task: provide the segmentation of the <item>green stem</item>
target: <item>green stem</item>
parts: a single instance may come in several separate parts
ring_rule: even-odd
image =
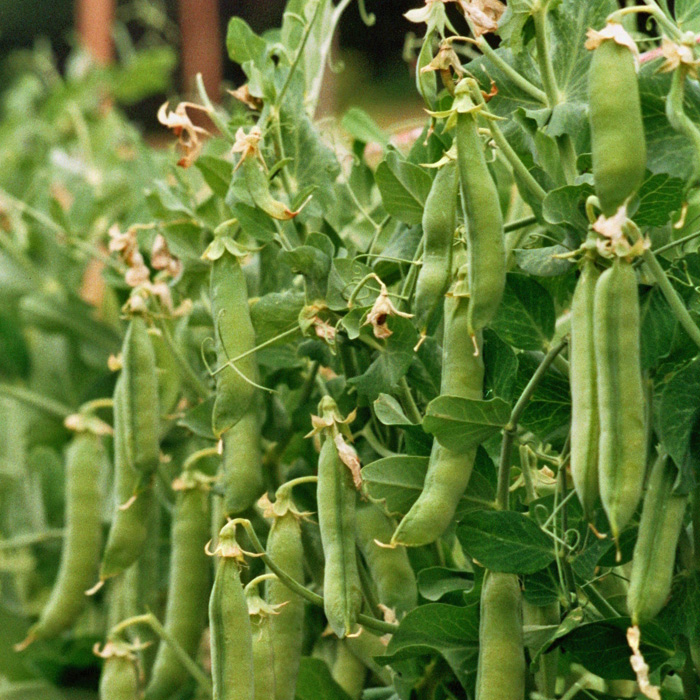
[[[557,137],[556,141],[560,156],[566,182],[567,185],[573,185],[578,174],[576,166],[577,158],[572,138],[568,133]]]
[[[148,625],[171,649],[180,662],[194,678],[198,685],[210,698],[213,694],[211,682],[207,674],[190,657],[167,630],[163,626],[151,612],[144,614],[132,617],[117,624],[110,632],[110,638],[119,635],[129,627],[135,625]]]
[[[534,100],[543,104],[547,104],[547,94],[528,80],[503,59],[499,55],[488,43],[482,35],[475,42],[477,46],[486,57],[503,73],[507,76],[512,83],[522,91],[531,96]]]
[[[537,217],[533,215],[532,216],[524,217],[508,223],[504,224],[504,233],[508,233],[528,227],[537,223]]]
[[[564,348],[568,341],[564,338],[546,354],[523,391],[511,413],[510,419],[504,430],[499,466],[497,492],[497,505],[500,509],[507,510],[509,505],[509,493],[512,449],[516,434],[519,421],[542,378],[556,357]]]
[[[295,325],[295,326],[275,336],[247,351],[246,351],[235,357],[230,359],[223,365],[212,372],[212,376],[216,376],[227,367],[232,366],[237,362],[261,350],[274,344],[280,340],[291,335],[295,334],[300,331],[299,325]]]
[[[42,395],[21,387],[2,383],[0,383],[0,397],[10,398],[42,412],[61,421],[65,420],[67,417],[74,413],[72,409],[59,402]]]
[[[620,615],[597,590],[593,583],[588,583],[582,586],[582,590],[591,603],[596,608],[603,618],[616,618]]]
[[[197,73],[195,79],[196,87],[201,101],[208,111],[208,116],[220,132],[232,144],[235,140],[234,134],[230,130],[224,119],[221,118],[217,112],[206,91],[203,81],[201,73]]]
[[[160,321],[159,326],[164,342],[176,363],[180,372],[182,379],[200,398],[205,399],[209,396],[210,392],[209,388],[198,376],[175,344],[169,329],[165,321]]]
[[[318,483],[318,476],[314,475],[308,475],[306,476],[298,477],[284,483],[276,490],[276,499],[290,491],[296,486],[311,483]]]
[[[183,464],[183,472],[189,470],[198,462],[203,459],[210,457],[216,457],[220,456],[219,450],[216,446],[201,449],[195,452],[188,457]]]
[[[540,73],[547,99],[548,106],[552,108],[559,102],[560,98],[549,47],[547,28],[547,24],[548,0],[540,0],[536,9],[532,14],[534,23],[537,54],[537,61],[540,69]]]
[[[413,397],[405,377],[405,376],[398,381],[397,392],[400,396],[402,405],[412,423],[420,425],[422,421],[422,417]]]
[[[278,576],[279,580],[293,592],[299,595],[315,606],[320,607],[324,605],[323,597],[310,590],[291,577],[283,570],[269,557],[257,536],[251,523],[247,519],[238,518],[231,522],[237,523],[243,526],[257,553],[270,570]],[[398,625],[382,621],[370,616],[359,614],[358,622],[371,629],[384,633],[394,633],[398,629]]]
[[[694,151],[693,182],[697,182],[700,178],[700,130],[693,120],[686,114],[684,106],[685,84],[687,69],[682,65],[673,72],[671,83],[671,88],[667,97],[666,108],[666,116],[673,129],[683,135],[691,141]]]
[[[658,248],[653,252],[658,255],[667,251],[677,246],[682,245],[699,237],[700,237],[700,231],[698,231],[671,242],[665,245]]]
[[[0,540],[0,552],[8,550],[17,549],[43,543],[50,540],[63,538],[64,534],[64,529],[51,529],[43,532],[29,534],[16,536],[7,540]]]

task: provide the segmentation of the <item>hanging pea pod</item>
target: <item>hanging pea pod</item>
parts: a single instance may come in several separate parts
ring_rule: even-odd
[[[335,657],[331,671],[332,678],[343,690],[347,696],[354,700],[358,700],[361,698],[367,672],[365,665],[351,652],[347,644],[348,639],[336,640],[335,649]]]
[[[257,364],[253,353],[230,366],[225,366],[227,362],[255,347],[255,335],[249,312],[247,286],[244,274],[238,259],[226,251],[212,263],[210,291],[219,371],[216,377],[216,396],[213,411],[213,431],[218,438],[234,426],[249,409],[256,391],[254,384],[257,378]]]
[[[591,257],[587,257],[574,292],[571,314],[571,325],[570,378],[572,402],[571,441],[571,472],[576,492],[589,522],[593,518],[595,505],[599,495],[598,476],[598,445],[600,429],[598,410],[597,381],[594,329],[594,293],[599,274]]]
[[[115,640],[107,642],[101,651],[95,646],[94,652],[104,660],[102,671],[100,676],[99,691],[100,700],[140,700],[140,690],[139,671],[135,655],[131,646],[123,642]]]
[[[252,506],[264,490],[264,483],[260,442],[260,422],[255,399],[250,408],[231,429],[222,436],[223,447],[222,462],[224,497],[223,508],[225,517],[232,516],[243,512]]]
[[[222,527],[217,545],[213,553],[218,559],[216,575],[209,602],[209,614],[211,637],[211,657],[213,688],[213,700],[254,700],[254,669],[252,631],[246,599],[240,577],[240,568],[244,561],[244,556],[236,540],[235,520]]]
[[[683,524],[688,495],[674,495],[673,490],[677,475],[677,470],[666,454],[660,454],[652,467],[643,504],[642,514],[632,560],[632,569],[627,599],[630,615],[634,625],[645,624],[655,618],[667,601],[670,594],[677,546]]]
[[[261,163],[253,157],[248,157],[243,159],[241,166],[241,173],[245,180],[246,186],[256,206],[273,218],[279,220],[288,220],[294,218],[300,212],[290,210],[288,206],[274,198],[270,191],[270,187],[266,173]]]
[[[53,638],[73,625],[86,604],[85,590],[92,584],[98,568],[102,538],[100,481],[97,474],[104,458],[102,442],[98,436],[85,432],[74,437],[68,450],[65,481],[66,499],[66,526],[58,576],[52,590],[51,595],[38,620],[30,629],[26,640],[19,646],[23,648],[34,640]]]
[[[431,543],[443,534],[454,516],[457,505],[467,487],[473,467],[476,454],[475,449],[459,454],[451,451],[434,440],[424,484],[423,490],[392,536],[391,543],[409,546],[420,546]],[[470,339],[470,307],[472,302],[465,296],[467,284],[467,266],[461,266],[454,289],[446,298],[444,304],[445,311],[441,387],[441,394],[479,400],[483,395],[484,364],[480,353],[475,354],[474,346]]]
[[[640,355],[640,315],[636,276],[632,264],[617,257],[612,266],[601,275],[596,284],[594,302],[594,333],[600,430],[599,451],[599,476],[601,500],[611,526],[613,537],[617,540],[622,529],[634,514],[641,497],[646,464],[645,408]]]
[[[182,384],[180,370],[159,329],[149,327],[148,332],[154,348],[158,391],[158,402],[162,418],[170,415],[175,408],[181,393]]]
[[[452,251],[455,237],[458,182],[457,168],[454,161],[449,160],[437,172],[425,204],[422,221],[424,236],[424,250],[422,263],[416,283],[415,306],[415,320],[419,331],[424,335],[436,308],[443,299],[449,285],[452,266]]]
[[[603,214],[609,218],[637,191],[643,179],[646,165],[646,147],[635,61],[633,40],[618,23],[608,24],[600,33],[591,32],[586,47],[594,49],[589,75],[589,114],[591,129],[592,166],[595,189]]]
[[[200,472],[186,470],[173,484],[177,497],[172,519],[170,569],[167,604],[164,627],[169,634],[190,657],[195,656],[204,630],[210,582],[209,564],[205,549],[210,533],[210,523],[209,490],[211,479]],[[188,671],[182,665],[168,644],[160,643],[150,681],[145,694],[146,700],[168,700],[188,680]]]

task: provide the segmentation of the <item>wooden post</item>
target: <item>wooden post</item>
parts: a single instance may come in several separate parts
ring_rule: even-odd
[[[192,92],[196,74],[201,72],[205,87],[211,99],[215,102],[219,101],[222,75],[222,47],[219,14],[218,0],[179,0],[179,21],[182,40],[182,67],[183,87],[185,92]]]
[[[81,43],[97,63],[105,66],[114,60],[114,46],[112,36],[112,25],[114,20],[115,0],[76,0],[76,23]]]

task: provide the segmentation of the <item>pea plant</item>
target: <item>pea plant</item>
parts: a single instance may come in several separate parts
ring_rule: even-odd
[[[44,103],[41,120],[66,119],[43,137],[54,146],[33,162],[16,155],[0,178],[0,276],[1,398],[0,697],[64,697],[70,670],[98,670],[101,699],[264,699],[537,700],[599,698],[698,699],[700,690],[700,90],[698,83],[700,12],[693,0],[647,0],[641,5],[594,0],[430,0],[405,14],[417,32],[415,82],[427,115],[418,129],[394,139],[357,107],[344,114],[337,129],[315,121],[324,71],[332,59],[332,37],[351,0],[289,0],[281,28],[258,36],[238,17],[228,24],[227,51],[248,78],[225,106],[213,105],[200,80],[196,101],[163,104],[156,117],[178,140],[166,153],[149,150],[89,78],[9,92],[6,107]],[[8,133],[25,133],[17,118]]]

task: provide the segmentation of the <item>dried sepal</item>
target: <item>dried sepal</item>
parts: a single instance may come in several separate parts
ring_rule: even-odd
[[[166,101],[159,109],[157,116],[159,122],[173,131],[178,138],[178,142],[185,154],[177,163],[182,167],[190,167],[196,160],[200,154],[203,147],[202,136],[209,136],[209,131],[193,124],[187,113],[187,107],[208,113],[210,111],[207,107],[188,102],[181,102],[174,111],[168,112],[169,102]]]

